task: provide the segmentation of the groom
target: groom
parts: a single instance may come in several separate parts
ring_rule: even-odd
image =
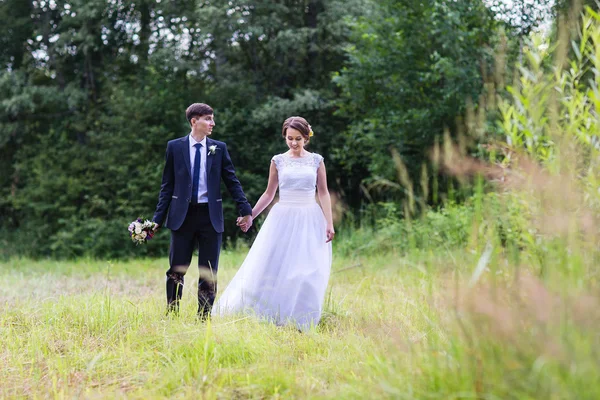
[[[220,185],[222,179],[227,187],[242,216],[237,224],[247,230],[252,224],[252,209],[246,198],[241,185],[237,177],[225,143],[208,138],[215,124],[213,110],[209,105],[195,102],[186,109],[186,117],[191,127],[189,135],[168,142],[159,198],[153,220],[159,227],[163,225],[171,230],[170,250],[169,259],[170,267],[167,273],[166,287],[168,311],[178,311],[183,289],[184,276],[190,264],[195,246],[198,245],[198,265],[200,272],[200,278],[198,284],[198,315],[202,320],[208,317],[215,299],[217,287],[216,276],[224,226]]]

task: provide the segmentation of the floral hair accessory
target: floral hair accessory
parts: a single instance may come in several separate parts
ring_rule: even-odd
[[[309,125],[308,124],[309,130],[309,137],[311,137],[315,134],[314,133],[311,126]]]

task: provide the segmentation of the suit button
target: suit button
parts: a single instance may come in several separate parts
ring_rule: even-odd
[[[190,185],[189,183],[188,187],[192,187],[191,183]]]
[[[187,198],[186,201],[189,202],[190,202],[190,198]]]

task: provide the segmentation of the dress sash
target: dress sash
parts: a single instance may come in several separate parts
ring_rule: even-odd
[[[312,205],[316,203],[315,195],[315,191],[308,191],[304,190],[300,191],[290,190],[285,190],[279,192],[279,204],[286,205],[300,206],[305,205]]]

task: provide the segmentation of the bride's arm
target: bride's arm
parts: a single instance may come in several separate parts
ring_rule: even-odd
[[[253,219],[257,218],[260,214],[273,200],[275,196],[278,186],[278,178],[277,169],[274,161],[271,161],[269,172],[268,184],[266,190],[259,199],[254,207],[252,211],[252,217]]]
[[[317,171],[317,187],[319,200],[327,223],[326,233],[327,239],[326,241],[329,242],[334,239],[335,231],[333,225],[332,212],[331,201],[327,185],[326,171],[325,166],[322,160]]]

